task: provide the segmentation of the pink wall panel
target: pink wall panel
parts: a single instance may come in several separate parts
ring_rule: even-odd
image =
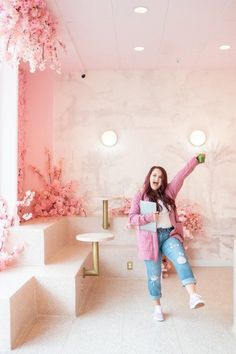
[[[45,72],[27,73],[25,98],[26,104],[25,110],[26,128],[26,139],[25,143],[26,147],[25,166],[25,173],[24,190],[31,189],[35,190],[39,185],[39,178],[31,172],[29,166],[33,165],[40,169],[40,171],[45,172],[46,162],[46,156],[44,152],[46,148],[52,151],[53,141],[53,73],[46,70]]]

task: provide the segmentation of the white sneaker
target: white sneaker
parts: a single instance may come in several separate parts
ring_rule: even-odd
[[[199,294],[195,293],[192,296],[191,294],[189,305],[191,310],[192,309],[196,309],[204,306],[205,304],[205,303],[202,299],[202,298]]]
[[[153,315],[153,319],[157,321],[164,321],[164,318],[163,313],[161,307],[162,306],[155,306],[154,312]]]

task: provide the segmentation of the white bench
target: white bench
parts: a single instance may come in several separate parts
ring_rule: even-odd
[[[0,273],[0,351],[4,351],[14,349],[40,315],[59,315],[78,316],[81,312],[93,282],[91,278],[83,279],[83,267],[88,267],[92,261],[92,252],[89,245],[81,244],[70,244],[70,231],[68,225],[68,221],[66,217],[62,218],[38,219],[10,229],[10,240],[12,244],[19,243],[26,243],[26,249],[20,256],[16,264],[11,266],[4,271]]]

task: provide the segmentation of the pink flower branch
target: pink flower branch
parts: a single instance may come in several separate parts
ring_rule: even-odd
[[[131,205],[131,198],[128,198],[124,196],[125,197],[115,198],[120,200],[119,201],[120,206],[116,208],[112,208],[110,212],[112,216],[126,216],[130,213],[129,212]]]
[[[4,270],[11,264],[16,261],[19,256],[23,251],[25,246],[22,244],[11,247],[9,243],[9,228],[18,222],[8,215],[8,211],[7,204],[4,199],[0,197],[0,271]],[[26,207],[24,206],[29,206],[34,196],[33,192],[27,191],[22,201],[17,202],[17,206]],[[30,218],[30,214],[26,217]]]
[[[31,170],[39,177],[41,181],[43,186],[42,190],[36,191],[34,199],[31,204],[29,210],[28,208],[27,213],[31,213],[33,218],[39,217],[62,216],[68,216],[77,215],[86,216],[87,214],[85,207],[84,208],[85,200],[75,196],[75,190],[78,186],[78,183],[74,181],[70,181],[66,183],[62,183],[62,160],[59,161],[58,165],[53,166],[52,161],[52,157],[50,152],[47,150],[45,151],[46,157],[46,163],[47,171],[45,176],[39,169],[34,166],[30,166]],[[21,221],[25,221],[22,218],[26,211],[21,210],[20,215]]]
[[[0,7],[0,33],[2,40],[1,59],[19,65],[21,61],[25,62],[29,62],[31,72],[33,72],[37,69],[44,70],[48,64],[51,69],[55,69],[60,74],[61,68],[57,53],[59,47],[65,49],[65,45],[58,39],[56,29],[57,23],[54,19],[51,13],[47,8],[45,0],[2,0]]]

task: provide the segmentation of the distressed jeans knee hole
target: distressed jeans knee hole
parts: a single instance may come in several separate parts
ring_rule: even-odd
[[[151,281],[154,282],[158,281],[159,277],[156,275],[152,275],[150,278]]]
[[[185,264],[187,261],[185,257],[183,256],[179,256],[177,259],[177,263],[180,264]]]

